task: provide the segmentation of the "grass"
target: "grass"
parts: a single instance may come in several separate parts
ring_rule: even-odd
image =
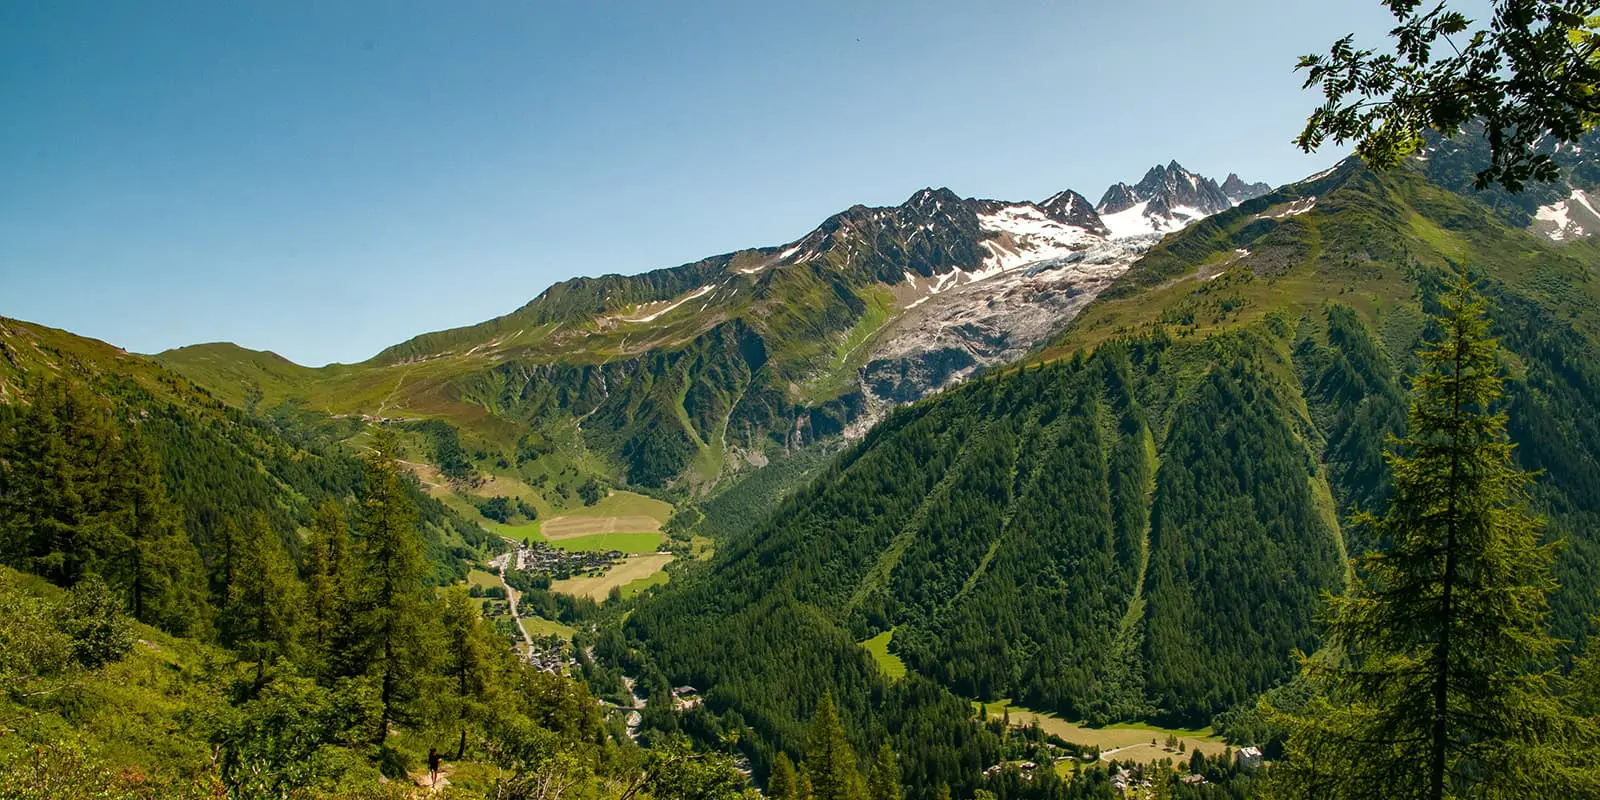
[[[653,517],[638,515],[626,516],[558,516],[543,521],[540,528],[542,535],[548,540],[553,541],[597,534],[637,532],[659,532],[661,522]]]
[[[575,537],[547,542],[557,548],[569,551],[586,551],[605,552],[614,550],[629,554],[649,554],[657,552],[665,537],[659,533],[610,533]]]
[[[690,554],[697,560],[709,560],[715,555],[715,541],[709,537],[694,533],[690,538]]]
[[[881,672],[886,676],[892,679],[902,679],[907,673],[907,669],[902,659],[888,650],[888,646],[892,638],[893,630],[891,629],[860,643],[869,653]]]
[[[570,638],[577,630],[562,623],[535,616],[524,616],[522,620],[523,625],[531,636],[555,635],[565,638]]]
[[[477,586],[485,589],[495,587],[500,587],[501,583],[498,575],[479,569],[474,569],[469,571],[466,581],[469,586]]]
[[[607,517],[628,517],[632,516],[649,517],[658,523],[664,523],[674,511],[673,504],[640,494],[624,490],[615,490],[592,506],[579,506],[560,510],[562,516]]]
[[[1116,750],[1114,757],[1119,760],[1154,762],[1164,758],[1182,758],[1175,750],[1169,751],[1164,746],[1168,735],[1175,735],[1185,744],[1185,755],[1198,749],[1210,757],[1222,753],[1227,746],[1209,727],[1196,729],[1165,728],[1144,723],[1133,722],[1094,727],[1061,719],[1053,714],[1037,712],[1011,704],[1003,699],[987,703],[975,703],[990,717],[1002,716],[1009,709],[1011,724],[1021,726],[1037,722],[1041,729],[1070,743],[1099,748],[1102,752]],[[1152,738],[1158,742],[1154,747],[1150,743]]]
[[[672,555],[651,553],[647,555],[631,556],[598,577],[580,577],[552,582],[551,591],[576,596],[586,596],[601,602],[605,601],[614,587],[620,589],[642,580],[648,580],[659,574],[672,559]],[[641,591],[646,587],[642,586],[635,591]],[[660,580],[665,580],[665,574]]]
[[[623,599],[631,599],[651,587],[666,584],[670,579],[670,574],[664,571],[660,571],[643,578],[636,579],[621,587],[621,595]]]

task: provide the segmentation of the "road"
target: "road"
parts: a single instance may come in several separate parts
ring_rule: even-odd
[[[505,576],[507,563],[516,557],[514,549],[509,557],[500,561],[498,575],[506,592],[510,607],[511,614],[525,645],[523,656],[524,660],[531,660],[533,651],[533,643],[531,638],[523,624],[519,609],[519,595],[508,583]],[[521,542],[511,539],[506,539],[515,547],[520,546]]]

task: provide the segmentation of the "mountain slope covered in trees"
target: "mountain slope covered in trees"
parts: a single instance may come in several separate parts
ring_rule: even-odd
[[[710,706],[742,717],[770,749],[795,749],[803,711],[830,687],[842,706],[892,711],[883,679],[857,643],[885,630],[919,686],[929,679],[965,697],[1010,699],[1080,719],[1142,718],[1202,725],[1293,675],[1292,650],[1313,649],[1322,593],[1343,590],[1347,556],[1373,546],[1343,524],[1351,512],[1380,504],[1389,492],[1381,459],[1386,437],[1404,430],[1408,375],[1440,293],[1458,268],[1478,280],[1508,356],[1507,411],[1519,461],[1542,472],[1533,497],[1560,549],[1552,621],[1556,634],[1581,644],[1597,601],[1600,446],[1600,256],[1588,241],[1559,247],[1507,224],[1479,200],[1434,185],[1413,168],[1376,176],[1353,162],[1196,223],[1157,245],[1057,338],[1042,358],[896,412],[770,516],[724,543],[709,571],[661,591],[629,617],[627,631],[670,678],[708,686]]]

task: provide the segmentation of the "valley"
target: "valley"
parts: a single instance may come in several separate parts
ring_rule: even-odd
[[[157,461],[174,510],[161,546],[194,590],[164,584],[162,602],[238,609],[227,572],[246,541],[285,593],[334,559],[340,526],[371,542],[377,495],[416,509],[419,578],[430,605],[467,608],[487,647],[583,696],[619,742],[683,733],[698,744],[738,740],[728,762],[761,777],[809,745],[807,720],[827,698],[846,712],[858,741],[893,745],[915,800],[1002,787],[1045,757],[1066,780],[1086,767],[1203,763],[1281,738],[1258,704],[1301,691],[1294,653],[1317,651],[1319,610],[1359,577],[1350,559],[1378,544],[1356,516],[1390,498],[1383,442],[1406,431],[1406,390],[1453,271],[1465,267],[1486,298],[1508,361],[1507,401],[1518,463],[1541,473],[1530,495],[1557,541],[1549,622],[1575,660],[1591,640],[1598,520],[1600,286],[1593,243],[1540,206],[1527,215],[1442,185],[1451,142],[1405,169],[1379,175],[1353,161],[1277,189],[1204,179],[1174,163],[1111,189],[1098,207],[1069,191],[1033,204],[977,200],[930,188],[891,208],[850,208],[789,245],[746,250],[640,276],[573,279],[497,321],[413,338],[361,364],[308,368],[227,345],[199,345],[147,357],[31,323],[0,319],[0,411],[22,421],[67,378],[112,428],[132,424]],[[379,583],[362,581],[350,607],[366,606]],[[173,634],[174,615],[139,620]],[[470,767],[451,774],[452,785],[478,781]],[[261,634],[227,628],[239,648]]]

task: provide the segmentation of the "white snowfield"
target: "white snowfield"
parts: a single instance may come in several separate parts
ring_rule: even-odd
[[[1600,231],[1600,214],[1586,192],[1575,188],[1567,199],[1538,208],[1532,226],[1533,231],[1543,234],[1553,241],[1559,242],[1586,237]]]
[[[1062,258],[1083,250],[1100,237],[1083,228],[1066,224],[1047,217],[1043,211],[1031,204],[1004,206],[993,214],[978,215],[980,229],[996,236],[981,243],[989,252],[981,270],[973,274],[974,281],[1028,264],[1053,258]]]
[[[1173,207],[1171,216],[1148,213],[1149,201],[1143,201],[1120,212],[1101,215],[1101,219],[1111,233],[1112,238],[1126,238],[1169,233],[1179,230],[1209,215],[1195,208],[1183,206]]]

